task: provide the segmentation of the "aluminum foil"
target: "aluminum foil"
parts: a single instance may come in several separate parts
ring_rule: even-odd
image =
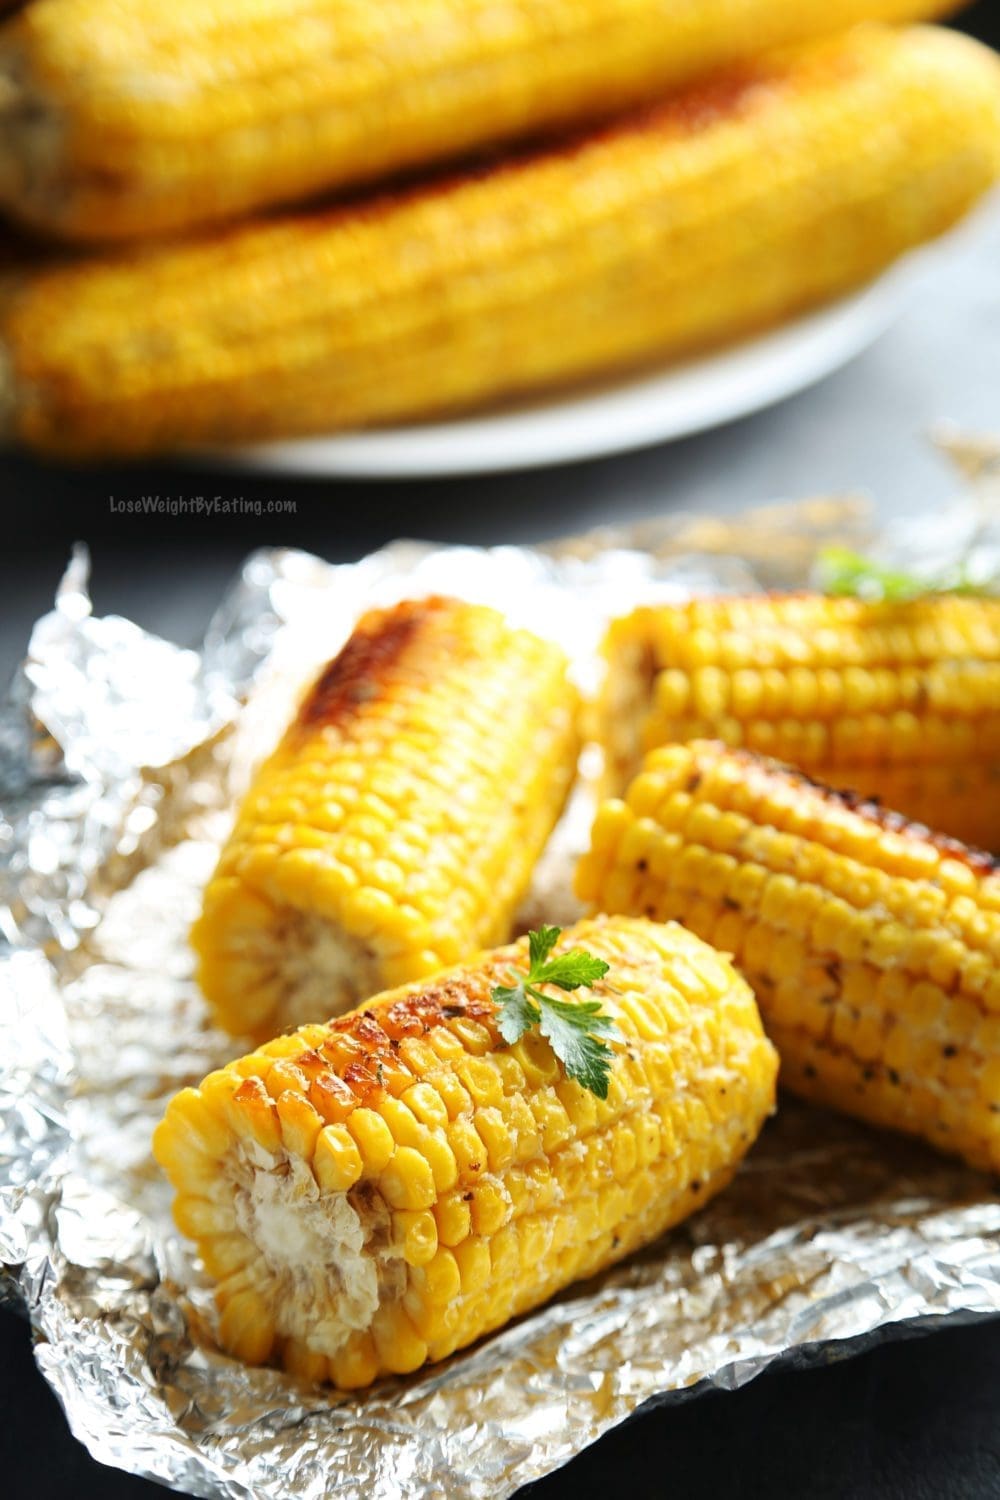
[[[83,553],[73,558],[52,613],[40,621],[0,719],[0,1261],[0,1294],[27,1312],[37,1336],[36,1359],[94,1457],[197,1495],[237,1497],[501,1497],[558,1466],[649,1399],[677,1399],[700,1386],[738,1387],[782,1354],[804,1364],[899,1330],[1000,1312],[1000,1206],[990,1181],[911,1144],[785,1100],[730,1189],[688,1223],[610,1274],[583,1285],[436,1369],[347,1398],[224,1358],[214,1343],[211,1292],[169,1220],[169,1193],[150,1156],[150,1133],[171,1093],[234,1055],[234,1043],[211,1028],[192,977],[186,934],[238,794],[306,675],[341,643],[363,606],[433,589],[489,601],[567,643],[581,683],[591,682],[603,619],[643,599],[806,582],[818,545],[832,541],[938,566],[956,550],[995,570],[1000,551],[994,497],[879,538],[860,502],[819,500],[722,521],[686,517],[629,532],[604,532],[546,549],[466,549],[400,543],[355,565],[335,567],[289,550],[254,554],[220,607],[199,652],[182,650],[121,619],[92,616]],[[558,921],[573,915],[567,875],[592,811],[582,789],[538,873],[530,909]],[[999,467],[986,452],[979,478]],[[972,472],[971,449],[956,454]]]

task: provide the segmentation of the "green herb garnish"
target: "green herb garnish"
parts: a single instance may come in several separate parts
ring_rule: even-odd
[[[609,964],[579,949],[549,957],[562,932],[559,927],[544,927],[529,933],[529,968],[527,974],[512,974],[513,984],[493,987],[491,997],[501,1008],[497,1025],[506,1043],[513,1044],[530,1028],[537,1025],[541,1034],[548,1040],[568,1075],[602,1100],[607,1098],[613,1051],[601,1037],[617,1038],[619,1034],[612,1018],[601,1013],[599,1000],[562,1001],[545,994],[537,987],[545,983],[566,992],[593,985],[608,972]]]
[[[820,590],[830,595],[859,597],[863,599],[901,602],[932,594],[950,593],[977,596],[989,596],[997,592],[1000,582],[997,578],[974,579],[963,565],[956,565],[938,576],[921,576],[882,566],[872,560],[845,548],[829,546],[821,552],[817,560],[816,577]]]

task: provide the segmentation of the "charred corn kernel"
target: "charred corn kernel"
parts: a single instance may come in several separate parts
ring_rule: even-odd
[[[193,932],[202,985],[219,1022],[234,1033],[258,1036],[300,1020],[337,1014],[384,986],[387,965],[409,980],[504,938],[574,776],[577,748],[575,691],[566,679],[566,660],[560,649],[506,623],[496,610],[434,597],[369,613],[361,620],[347,645],[313,685],[276,752],[258,773],[205,895],[203,913]],[[412,882],[433,881],[434,892],[416,929],[401,917],[396,896],[373,903],[371,892],[390,851]],[[383,787],[365,841],[356,837],[357,819],[342,792],[354,780]],[[392,1095],[414,1087],[416,1079],[395,1055],[382,1058],[380,1082]],[[496,1103],[503,1086],[463,1050],[461,1078],[482,1078],[483,1102]],[[398,831],[401,820],[436,831],[426,851],[409,857]],[[401,742],[420,747],[419,763],[405,772],[392,763]],[[360,877],[357,888],[315,879],[347,865]],[[305,810],[294,825],[282,824],[276,812],[290,799]],[[341,1119],[335,1083],[332,1099],[311,1101],[328,1119]],[[233,889],[261,898],[248,925]],[[462,816],[451,811],[455,786],[463,787]],[[478,1051],[490,1047],[489,1033],[478,1027]],[[280,1067],[293,1078],[294,1057]]]
[[[725,961],[683,928],[621,918],[583,922],[561,936],[560,943],[591,952],[610,965],[609,977],[591,992],[626,1036],[615,1044],[607,1101],[599,1101],[565,1076],[548,1043],[508,1048],[500,1033],[493,989],[528,964],[527,940],[377,998],[326,1026],[303,1028],[297,1050],[284,1037],[253,1055],[275,1065],[246,1077],[237,1061],[176,1098],[156,1134],[156,1153],[177,1189],[177,1224],[193,1237],[216,1287],[225,1347],[247,1359],[274,1358],[306,1378],[328,1378],[348,1389],[447,1355],[542,1302],[577,1277],[593,1275],[656,1237],[727,1182],[773,1104],[776,1064],[749,987]],[[239,1116],[213,1161],[188,1147],[192,1120],[222,1121],[228,1108]],[[335,1081],[341,1119],[323,1125],[309,1098],[322,1079]],[[262,1148],[257,1115],[280,1126],[275,1150]],[[416,1033],[426,1048],[415,1058],[400,1043]],[[648,1035],[641,1035],[628,1018],[640,1012]],[[384,1086],[390,1067],[396,1070],[396,1095]],[[248,1110],[255,1129],[241,1126]]]
[[[568,121],[602,115],[765,47],[831,32],[869,17],[897,21],[939,14],[950,8],[941,0],[739,0],[704,0],[696,7],[664,7],[653,0],[548,0],[544,8],[516,0],[499,17],[487,0],[449,0],[441,6],[404,6],[390,12],[344,0],[273,0],[260,15],[225,0],[182,0],[167,10],[156,0],[132,0],[126,15],[110,0],[42,0],[5,28],[0,41],[0,66],[8,80],[0,204],[39,228],[85,239],[142,237],[294,199]]]
[[[234,1134],[248,1139],[255,1143],[267,1154],[276,1155],[281,1148],[281,1132],[276,1109],[264,1086],[258,1078],[252,1076],[241,1081],[225,1101],[226,1117]]]
[[[613,624],[606,639],[607,675],[599,716],[612,790],[619,792],[644,751],[670,743],[714,738],[795,764],[823,783],[853,789],[947,834],[987,848],[1000,849],[1000,601],[953,596],[878,603],[811,595],[693,600],[683,605],[643,608]],[[620,847],[628,864],[629,843],[648,838],[667,815],[663,799],[688,796],[682,782],[637,775],[628,790],[629,816],[610,803],[595,828],[594,847]],[[687,832],[699,841],[697,885],[715,901],[731,876],[725,856],[732,834],[721,816]],[[929,856],[890,831],[840,828],[843,852],[863,861],[862,843],[877,844],[893,871],[918,877]],[[959,861],[955,876],[960,890],[973,888],[975,879]],[[920,897],[932,909],[944,895],[928,888]],[[734,785],[731,818],[743,811]],[[949,877],[940,858],[936,867],[942,888]],[[660,841],[654,837],[647,853],[655,861]],[[776,869],[781,843],[769,858]]]
[[[618,844],[603,840],[584,856],[577,873],[580,897],[604,910],[627,864],[630,895],[625,912],[657,911],[718,942],[720,910],[735,907],[743,920],[733,959],[755,989],[769,1034],[782,1056],[782,1079],[792,1091],[881,1125],[907,1131],[984,1169],[1000,1170],[1000,879],[993,858],[851,796],[827,790],[786,766],[713,742],[696,741],[652,751],[644,761],[642,805],[660,809],[648,823],[657,838],[680,839],[679,855],[665,866],[625,859],[628,828],[636,817],[630,788],[615,820]],[[703,896],[706,862],[695,858],[701,841],[724,842],[735,863],[728,887]],[[729,1110],[719,1095],[707,1091],[686,1101],[684,1111]],[[701,1139],[709,1124],[689,1116],[684,1129]],[[949,879],[962,893],[949,901],[936,899]],[[684,801],[667,794],[679,783],[690,789]],[[653,1053],[646,1071],[658,1069]],[[650,795],[658,779],[662,796]]]
[[[276,1108],[283,1147],[291,1154],[309,1160],[313,1155],[318,1136],[324,1127],[322,1118],[309,1102],[301,1095],[286,1089],[276,1100]]]
[[[100,260],[28,269],[0,303],[4,436],[61,453],[134,453],[350,429],[462,409],[698,349],[766,327],[867,281],[903,252],[952,226],[994,181],[1000,169],[1000,65],[990,52],[960,35],[930,28],[899,32],[862,28],[796,55],[765,56],[568,145],[549,145],[523,158],[359,206],[321,209]],[[329,902],[358,887],[354,870],[324,865],[321,850],[304,846],[288,854],[298,882]],[[407,906],[424,915],[438,888],[431,870],[425,883],[407,879]],[[400,778],[419,766],[423,748],[406,744],[392,762]],[[390,847],[377,856],[409,874]],[[285,787],[280,807],[293,803],[299,787]],[[941,715],[935,734],[948,741],[947,720]],[[364,118],[367,145],[378,135]]]

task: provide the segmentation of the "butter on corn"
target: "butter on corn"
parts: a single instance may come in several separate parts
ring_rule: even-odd
[[[420,984],[385,994],[329,1025],[310,1025],[230,1065],[174,1097],[154,1138],[155,1154],[176,1189],[175,1218],[215,1280],[221,1344],[247,1362],[277,1361],[296,1374],[350,1388],[442,1358],[643,1246],[704,1203],[727,1183],[773,1106],[776,1058],[763,1033],[751,990],[725,959],[678,926],[617,919],[581,922],[561,940],[608,962],[611,972],[580,997],[595,997],[620,1030],[605,1102],[565,1076],[545,1039],[534,1030],[508,1048],[499,1036],[492,989],[525,963],[526,940]]]
[[[85,239],[144,237],[294,199],[556,124],[605,114],[761,49],[840,30],[862,19],[913,20],[950,10],[947,0],[638,0],[434,0],[254,0],[35,0],[0,32],[0,204],[39,228]]]
[[[609,791],[620,791],[650,748],[670,743],[711,737],[795,764],[823,783],[854,789],[947,834],[987,848],[1000,849],[1000,601],[947,596],[888,603],[805,595],[703,598],[679,605],[645,607],[611,624],[605,643],[607,670],[596,730],[606,752]]]
[[[574,779],[578,751],[577,698],[561,649],[505,622],[497,610],[434,596],[369,612],[307,694],[278,748],[257,774],[205,893],[203,911],[192,932],[200,982],[219,1023],[233,1033],[265,1039],[284,1027],[334,1015],[386,987],[422,977],[509,937],[511,922]]]
[[[865,28],[795,56],[756,60],[603,131],[459,178],[364,202],[240,227],[205,239],[30,272],[0,300],[0,427],[12,439],[64,454],[136,453],[352,429],[462,409],[707,347],[762,329],[867,281],[903,252],[954,225],[1000,174],[1000,62],[989,50],[960,35],[928,28],[899,32]]]
[[[992,858],[855,798],[820,787],[786,766],[715,743],[697,742],[652,751],[622,801],[610,800],[601,807],[577,875],[578,895],[599,910],[677,920],[733,958],[755,991],[768,1033],[780,1052],[782,1084],[801,1096],[886,1127],[908,1132],[983,1169],[1000,1172],[1000,878]]]

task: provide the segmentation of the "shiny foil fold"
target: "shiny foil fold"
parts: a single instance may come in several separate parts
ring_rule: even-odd
[[[877,537],[860,502],[818,500],[722,520],[692,517],[590,535],[547,548],[439,548],[404,542],[348,567],[283,550],[252,555],[217,612],[200,651],[181,650],[121,619],[92,616],[83,554],[73,557],[52,612],[38,623],[0,720],[0,1294],[31,1317],[39,1365],[64,1406],[73,1431],[98,1459],[198,1495],[237,1497],[502,1497],[565,1461],[649,1399],[676,1399],[700,1385],[738,1387],[782,1354],[804,1364],[897,1331],[1000,1312],[1000,1207],[991,1182],[919,1147],[785,1100],[730,1189],[688,1223],[613,1272],[581,1286],[436,1369],[347,1398],[228,1360],[214,1346],[211,1292],[169,1220],[169,1192],[150,1156],[150,1135],[170,1094],[242,1050],[210,1027],[192,978],[186,935],[237,795],[308,673],[338,647],[366,605],[438,589],[489,602],[568,645],[582,684],[593,682],[596,646],[605,618],[643,599],[806,583],[818,545],[835,540],[917,568],[973,559],[977,569],[997,567],[996,459],[964,445],[955,456],[986,485],[978,501]],[[573,915],[567,876],[592,811],[581,791],[543,862],[528,907],[557,921]]]

